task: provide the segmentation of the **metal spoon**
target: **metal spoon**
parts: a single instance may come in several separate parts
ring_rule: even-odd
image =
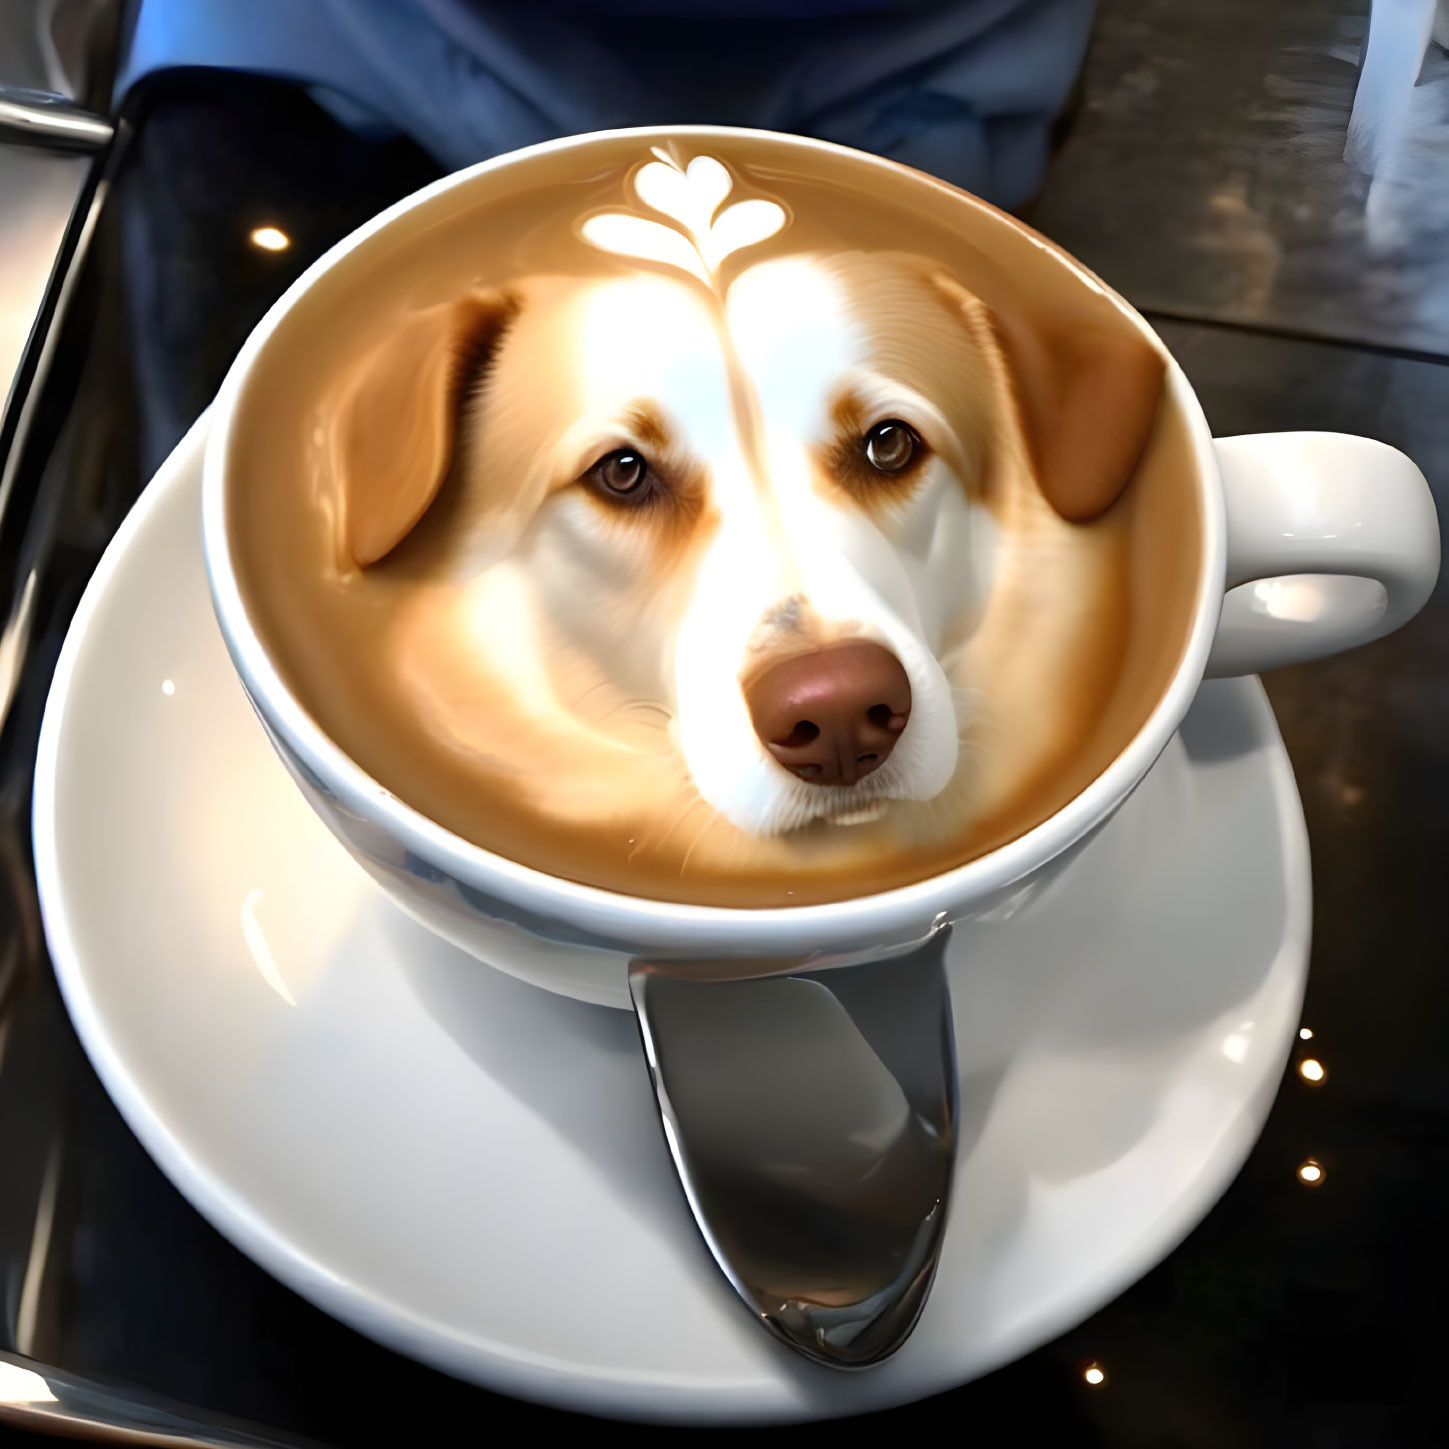
[[[887,1358],[907,1340],[922,1310],[937,1266],[954,1163],[957,1109],[957,1079],[950,999],[943,961],[950,927],[942,927],[906,954],[857,964],[799,967],[762,962],[633,963],[628,978],[665,1134],[686,1198],[712,1256],[745,1303],[777,1337],[817,1363],[840,1369],[861,1369]]]

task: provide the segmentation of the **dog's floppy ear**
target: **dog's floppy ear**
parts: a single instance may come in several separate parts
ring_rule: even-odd
[[[1092,324],[1072,324],[1048,333],[1018,317],[995,312],[951,278],[939,273],[936,280],[979,341],[1004,359],[1018,418],[1041,492],[1057,512],[1070,522],[1088,522],[1104,513],[1126,488],[1149,440],[1164,383],[1165,365],[1161,353],[1135,331]]]
[[[339,415],[334,460],[341,482],[345,548],[353,563],[365,567],[382,559],[414,528],[436,496],[451,463],[464,390],[483,367],[518,310],[518,300],[508,293],[476,290],[453,301],[411,313],[361,365],[351,393]]]

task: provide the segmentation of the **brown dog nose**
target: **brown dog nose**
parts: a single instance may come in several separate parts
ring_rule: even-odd
[[[873,642],[855,641],[790,658],[765,670],[746,686],[745,694],[755,731],[770,753],[798,778],[815,784],[848,786],[874,771],[888,758],[908,721],[911,705],[911,689],[905,670],[894,654]]]

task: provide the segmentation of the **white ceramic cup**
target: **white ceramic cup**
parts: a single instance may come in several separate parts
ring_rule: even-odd
[[[408,913],[477,957],[543,987],[594,1002],[628,1007],[627,966],[632,959],[771,962],[784,969],[892,955],[924,939],[937,927],[1021,905],[1053,878],[1134,790],[1177,730],[1204,676],[1247,674],[1332,653],[1374,640],[1401,626],[1425,604],[1436,582],[1439,560],[1438,521],[1424,476],[1406,456],[1377,441],[1329,433],[1268,434],[1213,440],[1185,375],[1169,360],[1166,385],[1191,430],[1202,519],[1202,566],[1188,643],[1174,676],[1135,737],[1096,779],[1042,824],[985,855],[910,885],[830,904],[752,909],[674,904],[606,891],[534,870],[463,840],[386,791],[329,739],[284,681],[255,629],[234,573],[226,504],[239,400],[255,370],[266,367],[277,326],[305,293],[385,232],[401,233],[448,217],[491,179],[566,147],[577,150],[583,168],[590,145],[613,143],[619,132],[561,140],[500,157],[444,179],[377,217],[317,261],[274,306],[244,345],[219,395],[205,460],[204,547],[216,614],[239,676],[280,756],[315,809],[356,859]],[[703,126],[634,131],[642,150],[672,138],[705,149],[718,137],[745,136],[809,153],[840,155],[940,191],[942,185],[886,161],[813,140]],[[1062,257],[1146,332],[1147,323],[1089,273]],[[956,202],[1008,227],[1016,224],[962,192]]]

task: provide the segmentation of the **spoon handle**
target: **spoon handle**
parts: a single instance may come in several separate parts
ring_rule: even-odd
[[[920,1316],[936,1269],[954,1165],[958,1088],[951,1006],[943,957],[951,930],[943,927],[907,955],[830,968],[757,974],[753,964],[634,962],[629,983],[668,1147],[692,1214],[715,1261],[747,1306],[775,1336],[815,1362],[839,1369],[862,1369],[889,1357],[906,1341]]]

